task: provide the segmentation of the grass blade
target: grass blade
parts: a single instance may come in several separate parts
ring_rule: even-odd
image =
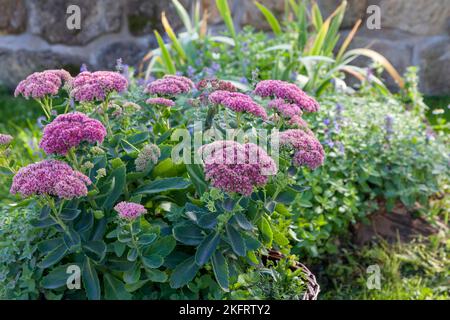
[[[173,3],[177,12],[177,13],[182,21],[188,33],[192,33],[193,31],[193,29],[191,21],[188,13],[181,3],[177,0],[172,0]]]
[[[255,1],[256,6],[264,16],[272,29],[275,35],[279,35],[282,34],[282,30],[279,22],[272,12],[266,7],[263,5]]]
[[[361,26],[362,21],[363,20],[359,19],[358,20],[355,24],[350,32],[347,36],[342,45],[336,57],[336,60],[339,61],[347,49],[354,37],[359,28],[360,24]]]
[[[156,29],[154,32],[159,46],[161,50],[161,58],[169,74],[174,74],[176,73],[176,69],[171,56],[162,38]]]
[[[162,24],[168,36],[171,40],[173,45],[174,50],[178,53],[182,60],[186,60],[187,58],[186,54],[179,41],[168,20],[166,17],[165,12],[162,12],[161,19]]]
[[[236,33],[233,21],[227,0],[216,0],[216,5],[219,12],[219,13],[224,21],[225,24],[233,38],[236,40]]]
[[[359,56],[364,56],[369,58],[383,66],[384,68],[395,81],[399,85],[400,89],[404,87],[404,80],[393,66],[384,56],[377,52],[367,48],[361,48],[357,49],[354,49],[347,52],[344,56],[350,56],[354,55]]]

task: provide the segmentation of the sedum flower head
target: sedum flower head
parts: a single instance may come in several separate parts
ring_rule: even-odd
[[[147,211],[144,206],[141,205],[136,203],[122,201],[122,202],[118,203],[114,208],[116,212],[118,212],[120,218],[126,219],[129,220],[133,220],[142,215],[146,213]]]
[[[311,169],[315,169],[323,164],[325,154],[322,145],[310,131],[306,131],[299,129],[291,129],[278,133],[278,137],[280,146],[294,151],[293,164],[297,166],[306,166]]]
[[[26,166],[20,169],[14,177],[10,192],[13,194],[19,194],[24,197],[28,197],[34,195],[47,195],[67,199],[71,199],[81,197],[87,195],[87,185],[91,184],[90,179],[81,173],[72,169],[67,163],[56,160],[46,160]]]
[[[161,154],[159,147],[153,144],[146,144],[140,152],[136,160],[135,161],[136,171],[140,172],[144,172],[148,167],[151,164],[156,164]]]
[[[0,145],[9,145],[13,139],[14,138],[10,135],[6,134],[0,134]]]
[[[249,113],[257,117],[261,117],[263,119],[267,119],[267,114],[264,108],[255,102],[253,101],[251,97],[242,93],[219,90],[212,92],[209,96],[209,101],[214,104],[222,105],[236,112],[242,112]]]
[[[219,90],[232,92],[236,92],[237,88],[230,82],[216,79],[204,79],[200,81],[196,84],[196,89],[200,91],[205,90],[215,91]]]
[[[303,91],[294,84],[279,80],[265,80],[258,83],[254,91],[258,95],[262,97],[273,97],[284,100],[289,103],[296,104],[300,108],[305,111],[310,112],[315,112],[319,110],[319,105],[316,100],[309,96]]]
[[[268,104],[268,107],[274,109],[286,118],[291,118],[295,116],[301,116],[302,112],[299,106],[295,104],[290,103],[286,103],[283,99],[273,99],[275,100],[271,100]]]
[[[163,106],[167,107],[171,107],[175,106],[175,102],[169,99],[158,97],[154,98],[150,98],[146,100],[146,103],[150,105]]]
[[[44,128],[43,137],[39,145],[48,154],[66,155],[70,148],[78,146],[81,142],[86,141],[90,143],[102,143],[106,135],[106,129],[100,121],[90,118],[84,114],[79,112],[60,115]]]
[[[151,94],[155,94],[165,96],[175,96],[180,94],[184,94],[190,92],[193,87],[194,89],[194,83],[188,78],[181,76],[171,75],[167,75],[160,79],[156,80],[152,82],[146,87],[145,91]]]
[[[200,149],[204,162],[205,177],[209,180],[213,186],[227,192],[235,192],[247,196],[251,195],[254,188],[264,186],[268,180],[268,176],[276,174],[277,170],[276,164],[273,160],[263,149],[252,143],[242,144],[232,141],[218,141],[204,146]]]
[[[25,79],[20,82],[16,88],[14,94],[16,97],[21,94],[23,96],[28,99],[29,98],[37,99],[42,98],[49,95],[52,96],[57,94],[63,83],[63,81],[69,82],[71,78],[70,74],[66,71],[61,69],[62,70],[48,70],[41,72],[36,72],[30,75]]]
[[[114,92],[122,92],[126,90],[128,86],[128,82],[126,78],[117,72],[101,71],[94,72],[84,71],[75,77],[71,82],[72,89],[70,95],[76,100],[81,102],[96,101],[104,101],[108,94]]]

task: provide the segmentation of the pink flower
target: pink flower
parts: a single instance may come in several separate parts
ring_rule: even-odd
[[[203,79],[196,84],[196,88],[201,91],[201,90],[205,90],[208,89],[211,91],[221,90],[224,91],[236,92],[237,88],[230,82],[216,79]]]
[[[91,184],[90,179],[81,173],[72,169],[67,163],[56,160],[47,160],[29,165],[20,169],[14,177],[10,192],[13,194],[19,193],[24,197],[35,195],[45,195],[54,196],[66,199],[78,198],[87,195],[87,185]]]
[[[242,194],[246,196],[250,196],[254,188],[264,186],[268,180],[268,176],[276,174],[277,170],[276,164],[270,156],[261,148],[254,144],[248,143],[243,145],[233,141],[218,141],[204,146],[200,149],[200,153],[203,154],[205,175],[206,179],[211,180],[211,184],[215,187],[227,192],[234,192]]]
[[[162,106],[171,107],[175,106],[175,102],[169,99],[157,97],[158,98],[150,98],[146,100],[146,103],[150,105],[157,105]]]
[[[75,112],[73,113],[63,114],[58,116],[49,124],[45,127],[42,139],[39,145],[47,154],[51,154],[66,155],[69,150],[73,147],[77,147],[81,142],[86,141],[90,143],[102,143],[106,135],[106,129],[100,121],[90,118],[84,114],[79,112]]]
[[[292,129],[282,132],[278,133],[278,137],[280,146],[290,149],[294,151],[293,164],[297,166],[307,165],[310,169],[314,169],[323,164],[325,154],[322,146],[313,134],[309,130],[309,132],[299,129]]]
[[[189,79],[185,77],[181,76],[170,75],[166,75],[161,79],[156,80],[152,82],[146,87],[145,91],[151,94],[155,94],[165,96],[174,96],[187,93],[194,87],[194,83]]]
[[[66,71],[61,69],[62,70],[48,70],[41,72],[37,72],[30,75],[24,80],[19,83],[16,89],[14,95],[17,97],[20,93],[26,98],[38,99],[48,95],[52,96],[57,94],[62,85],[62,80],[69,82],[71,78],[70,74]]]
[[[93,72],[83,71],[71,81],[72,90],[70,94],[76,100],[81,102],[92,101],[103,101],[107,95],[113,92],[122,92],[126,90],[128,85],[128,82],[126,78],[117,72],[101,71]]]
[[[243,112],[252,114],[263,119],[267,119],[267,114],[264,108],[255,102],[253,101],[251,97],[242,93],[225,91],[223,90],[213,91],[209,96],[209,101],[214,104],[222,105],[236,112]]]
[[[14,138],[10,135],[6,134],[0,134],[0,145],[9,145],[13,139]]]
[[[126,219],[132,220],[146,213],[147,211],[144,206],[141,205],[136,203],[122,201],[122,202],[118,203],[114,208],[121,218]]]
[[[272,100],[268,103],[268,107],[274,109],[280,113],[283,116],[287,118],[291,118],[295,116],[299,116],[303,114],[299,106],[295,104],[286,103],[283,99],[274,99],[276,100]]]
[[[307,122],[300,116],[298,115],[294,115],[288,120],[288,124],[293,127],[300,128],[304,130],[309,131]]]
[[[289,103],[295,104],[303,110],[310,112],[315,112],[319,110],[319,105],[316,100],[309,96],[303,91],[294,84],[278,80],[265,80],[258,83],[255,89],[255,94],[256,94],[262,97],[273,97],[283,99]]]

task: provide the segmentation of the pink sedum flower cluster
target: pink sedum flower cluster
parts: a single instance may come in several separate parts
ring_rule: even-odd
[[[44,128],[43,137],[39,145],[47,154],[51,154],[66,155],[69,150],[73,147],[77,147],[81,142],[86,141],[90,143],[102,143],[106,135],[106,129],[100,121],[90,118],[84,114],[79,112],[60,115]]]
[[[218,105],[222,105],[236,112],[240,112],[249,113],[264,120],[268,118],[265,109],[260,105],[253,101],[251,97],[242,93],[236,92],[232,92],[221,90],[212,92],[209,96],[209,101],[214,104]]]
[[[175,102],[169,99],[164,98],[160,97],[155,97],[157,98],[150,98],[146,100],[146,103],[150,105],[163,106],[167,107],[171,107],[175,106]]]
[[[0,134],[0,145],[9,145],[13,139],[14,138],[10,135],[6,134]]]
[[[287,118],[291,118],[295,116],[301,116],[302,112],[299,106],[295,104],[287,103],[282,99],[273,99],[275,100],[271,100],[268,104],[268,107],[276,110],[283,116]]]
[[[306,166],[311,169],[315,169],[324,163],[325,154],[322,146],[315,136],[310,132],[299,129],[291,129],[286,131],[278,133],[278,136],[280,147],[285,147],[294,150],[293,164],[297,166]]]
[[[242,144],[232,141],[217,141],[210,144],[203,146],[200,150],[204,160],[205,177],[209,180],[213,186],[227,192],[235,192],[246,196],[250,196],[254,188],[264,186],[268,180],[268,176],[276,174],[277,168],[274,161],[263,149],[252,143]]]
[[[101,71],[94,72],[84,71],[75,77],[71,82],[72,89],[70,95],[76,100],[80,102],[99,101],[103,101],[109,93],[116,92],[120,93],[126,90],[128,86],[128,82],[126,78],[117,72]]]
[[[220,90],[224,91],[235,92],[237,91],[237,89],[231,82],[215,79],[204,79],[199,81],[196,85],[197,90],[201,91],[205,90],[214,91]]]
[[[34,195],[47,195],[67,199],[71,199],[86,196],[88,191],[86,186],[91,184],[90,179],[80,172],[73,170],[67,163],[56,160],[46,160],[29,165],[20,169],[14,177],[10,192],[13,194],[20,194],[24,197],[28,197]]]
[[[122,202],[118,203],[114,208],[116,212],[118,212],[120,218],[126,219],[129,220],[133,220],[142,215],[146,213],[147,211],[144,206],[136,203],[122,201]]]
[[[188,78],[181,76],[171,75],[167,75],[160,79],[156,80],[152,82],[146,87],[145,91],[149,93],[164,96],[176,96],[176,95],[189,93],[194,86],[194,83]]]
[[[303,110],[309,112],[315,112],[319,110],[319,105],[316,100],[309,96],[303,91],[294,84],[279,80],[265,80],[258,83],[254,91],[258,96],[265,97],[272,97],[285,100],[287,102],[296,105]]]
[[[64,81],[68,82],[71,80],[71,76],[66,70],[60,69],[62,70],[48,70],[41,72],[36,72],[30,75],[25,79],[20,82],[16,88],[14,94],[16,97],[20,94],[26,98],[40,99],[46,96],[52,96],[57,95]]]

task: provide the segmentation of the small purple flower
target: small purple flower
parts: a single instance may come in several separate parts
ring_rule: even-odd
[[[84,63],[80,66],[80,73],[83,72],[89,71],[88,70],[87,65]]]
[[[394,132],[393,127],[394,119],[391,115],[387,115],[385,118],[385,123],[386,139],[389,140]]]
[[[13,139],[14,138],[10,135],[6,134],[0,134],[0,145],[9,145]]]
[[[187,74],[189,78],[194,78],[196,70],[191,66],[189,65],[187,69]]]
[[[239,80],[240,83],[244,84],[248,84],[248,79],[245,77],[241,77]]]
[[[28,197],[34,195],[46,195],[55,196],[66,199],[71,199],[81,197],[87,195],[87,185],[91,185],[91,180],[86,176],[79,172],[72,169],[67,163],[56,160],[45,160],[27,166],[20,169],[14,177],[10,192],[13,194],[19,194],[24,197]]]
[[[225,91],[223,90],[213,91],[209,96],[209,101],[214,104],[219,104],[224,106],[236,112],[243,112],[252,114],[263,119],[267,119],[267,114],[264,108],[255,102],[253,101],[251,97],[242,93]]]
[[[216,63],[218,62],[213,62],[211,66],[211,68],[214,72],[218,72],[219,71],[221,67],[220,64]]]
[[[171,107],[175,106],[175,102],[169,99],[164,98],[160,98],[156,97],[158,98],[150,98],[146,100],[146,103],[150,105],[155,105],[160,106]]]
[[[90,143],[102,143],[106,135],[106,129],[100,121],[90,118],[84,114],[79,112],[58,115],[49,125],[45,126],[42,139],[39,145],[47,154],[51,154],[66,155],[69,150],[73,147],[77,147],[81,142],[86,141]]]
[[[323,122],[325,126],[329,126],[331,122],[329,118],[327,118],[323,120]]]
[[[118,212],[120,218],[128,220],[133,220],[146,213],[147,211],[144,206],[141,205],[136,203],[123,201],[119,203],[114,207],[114,211]]]
[[[309,96],[298,87],[294,84],[283,81],[277,80],[263,80],[257,84],[254,93],[261,97],[273,97],[286,100],[286,102],[292,103],[297,105],[303,110],[309,112],[315,112],[319,110],[319,105],[316,100]]]
[[[71,82],[72,88],[70,95],[76,100],[81,102],[94,101],[103,101],[109,93],[116,92],[120,93],[126,90],[128,86],[128,82],[126,78],[120,74],[116,72],[102,71],[92,72],[85,71],[76,76]]]

